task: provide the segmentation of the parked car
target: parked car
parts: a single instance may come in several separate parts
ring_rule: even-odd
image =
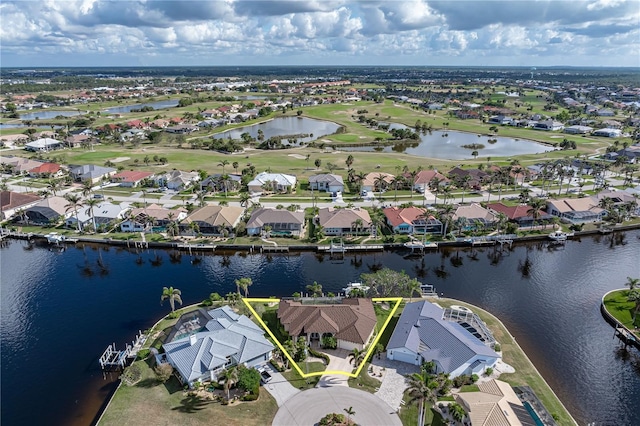
[[[104,196],[101,194],[94,194],[93,197],[95,199],[104,199]]]
[[[259,368],[258,367],[258,371],[260,372],[261,379],[261,382],[264,384],[268,383],[272,378],[271,374],[263,367]]]

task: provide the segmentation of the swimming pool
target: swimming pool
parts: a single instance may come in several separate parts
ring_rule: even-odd
[[[539,417],[529,402],[525,401],[524,400],[523,404],[536,424],[536,426],[545,426],[545,425]]]

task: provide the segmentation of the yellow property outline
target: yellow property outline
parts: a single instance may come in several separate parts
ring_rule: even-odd
[[[280,299],[268,298],[241,298],[244,303],[262,327],[269,335],[289,361],[292,366],[296,369],[298,373],[302,378],[306,378],[314,376],[321,376],[329,374],[334,375],[345,375],[351,377],[358,377],[366,362],[361,362],[355,373],[338,370],[327,370],[320,372],[304,373],[288,352],[276,338],[272,331],[267,326],[251,305],[252,302],[261,303],[275,303],[280,301]],[[397,310],[402,301],[402,297],[387,297],[385,298],[372,298],[372,302],[396,301],[396,302],[380,330],[377,333],[373,341],[370,345],[363,359],[365,360],[369,358],[373,352],[383,332],[387,327],[391,319]]]

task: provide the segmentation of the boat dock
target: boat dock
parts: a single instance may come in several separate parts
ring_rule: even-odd
[[[334,245],[333,244],[329,246],[318,246],[317,249],[318,252],[331,253],[341,253],[357,251],[383,251],[385,246],[381,245]]]
[[[147,340],[147,335],[144,334],[139,330],[134,341],[130,344],[126,344],[124,350],[117,350],[115,343],[109,344],[99,359],[99,363],[102,369],[116,368],[120,368],[124,369],[130,359],[135,359],[138,353],[143,347]]]
[[[262,245],[260,248],[260,252],[263,253],[288,253],[289,251],[289,247],[287,246],[276,246]]]

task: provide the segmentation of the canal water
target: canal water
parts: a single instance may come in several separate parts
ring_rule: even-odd
[[[584,238],[559,247],[543,243],[520,245],[502,251],[497,247],[440,251],[412,259],[405,250],[347,256],[342,260],[309,252],[285,255],[251,255],[244,253],[204,256],[160,250],[131,251],[116,247],[72,246],[59,253],[44,245],[30,245],[24,241],[10,241],[0,251],[1,294],[0,325],[2,404],[1,421],[3,425],[45,424],[50,425],[89,425],[114,386],[115,375],[103,375],[96,360],[110,342],[120,347],[169,311],[169,305],[160,306],[162,286],[179,287],[185,304],[196,303],[215,291],[223,295],[235,290],[234,279],[247,276],[253,278],[250,297],[288,296],[316,280],[326,291],[336,292],[365,273],[384,267],[402,270],[424,282],[434,284],[439,293],[484,307],[503,321],[580,424],[615,425],[640,425],[640,353],[620,354],[612,329],[598,312],[601,297],[606,291],[624,286],[627,276],[640,277],[640,230],[625,233]]]
[[[251,137],[258,138],[258,130],[263,130],[264,140],[274,137],[300,135],[304,134],[310,136],[297,138],[297,142],[310,142],[324,136],[335,133],[340,126],[333,122],[313,119],[305,117],[279,117],[260,123],[242,127],[215,134],[214,137],[218,139],[241,139],[242,133],[248,133]],[[283,144],[288,143],[284,139]]]

